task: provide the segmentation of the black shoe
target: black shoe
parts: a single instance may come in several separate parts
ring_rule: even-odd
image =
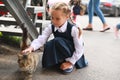
[[[92,28],[83,28],[83,30],[93,31],[92,30],[94,29]]]
[[[100,31],[100,32],[104,32],[110,29],[110,27],[109,27],[105,29]]]

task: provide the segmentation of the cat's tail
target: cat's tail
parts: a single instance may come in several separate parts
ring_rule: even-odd
[[[24,23],[23,22],[20,26],[22,30],[23,34],[22,32],[22,38],[20,46],[21,50],[23,50],[27,48],[28,46],[27,42],[28,36],[27,28],[26,28]]]

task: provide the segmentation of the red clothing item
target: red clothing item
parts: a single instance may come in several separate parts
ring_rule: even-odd
[[[42,13],[38,13],[38,17],[42,17]]]
[[[0,4],[3,4],[2,0],[0,0]]]
[[[0,10],[0,15],[3,16],[1,15],[6,15],[8,12],[3,11],[5,10]],[[2,4],[4,3],[0,1],[0,4]]]

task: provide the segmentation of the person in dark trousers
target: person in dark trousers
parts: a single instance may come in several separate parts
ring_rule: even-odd
[[[88,64],[85,58],[84,53],[84,46],[82,37],[82,33],[79,27],[68,22],[69,16],[70,18],[71,11],[69,7],[66,3],[62,2],[58,2],[53,5],[51,9],[51,24],[44,30],[42,35],[39,35],[37,39],[33,40],[29,48],[26,49],[21,52],[24,54],[27,52],[31,52],[34,51],[38,49],[44,45],[44,50],[42,58],[42,66],[43,68],[47,68],[56,65],[60,65],[59,68],[63,73],[70,73],[72,72],[74,67],[76,67],[78,69],[82,68],[88,65]],[[49,38],[51,34],[53,34],[54,38],[48,41],[48,37]]]

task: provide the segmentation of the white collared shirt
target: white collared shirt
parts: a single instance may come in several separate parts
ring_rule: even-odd
[[[70,61],[73,65],[75,64],[77,60],[79,60],[82,55],[83,55],[84,51],[83,42],[82,35],[79,37],[78,38],[79,32],[79,31],[77,27],[76,26],[72,28],[72,30],[71,35],[72,35],[75,47],[75,50],[72,57],[66,58],[66,61]],[[33,49],[36,50],[43,46],[46,42],[52,33],[52,26],[51,28],[52,24],[51,24],[49,25],[47,26],[49,27],[46,27],[41,36],[40,34],[37,39],[36,39],[31,43],[31,47],[35,48]],[[65,32],[67,28],[67,22],[68,24],[67,20],[60,28],[56,27],[55,28],[54,30],[56,31],[57,30],[60,32]]]

